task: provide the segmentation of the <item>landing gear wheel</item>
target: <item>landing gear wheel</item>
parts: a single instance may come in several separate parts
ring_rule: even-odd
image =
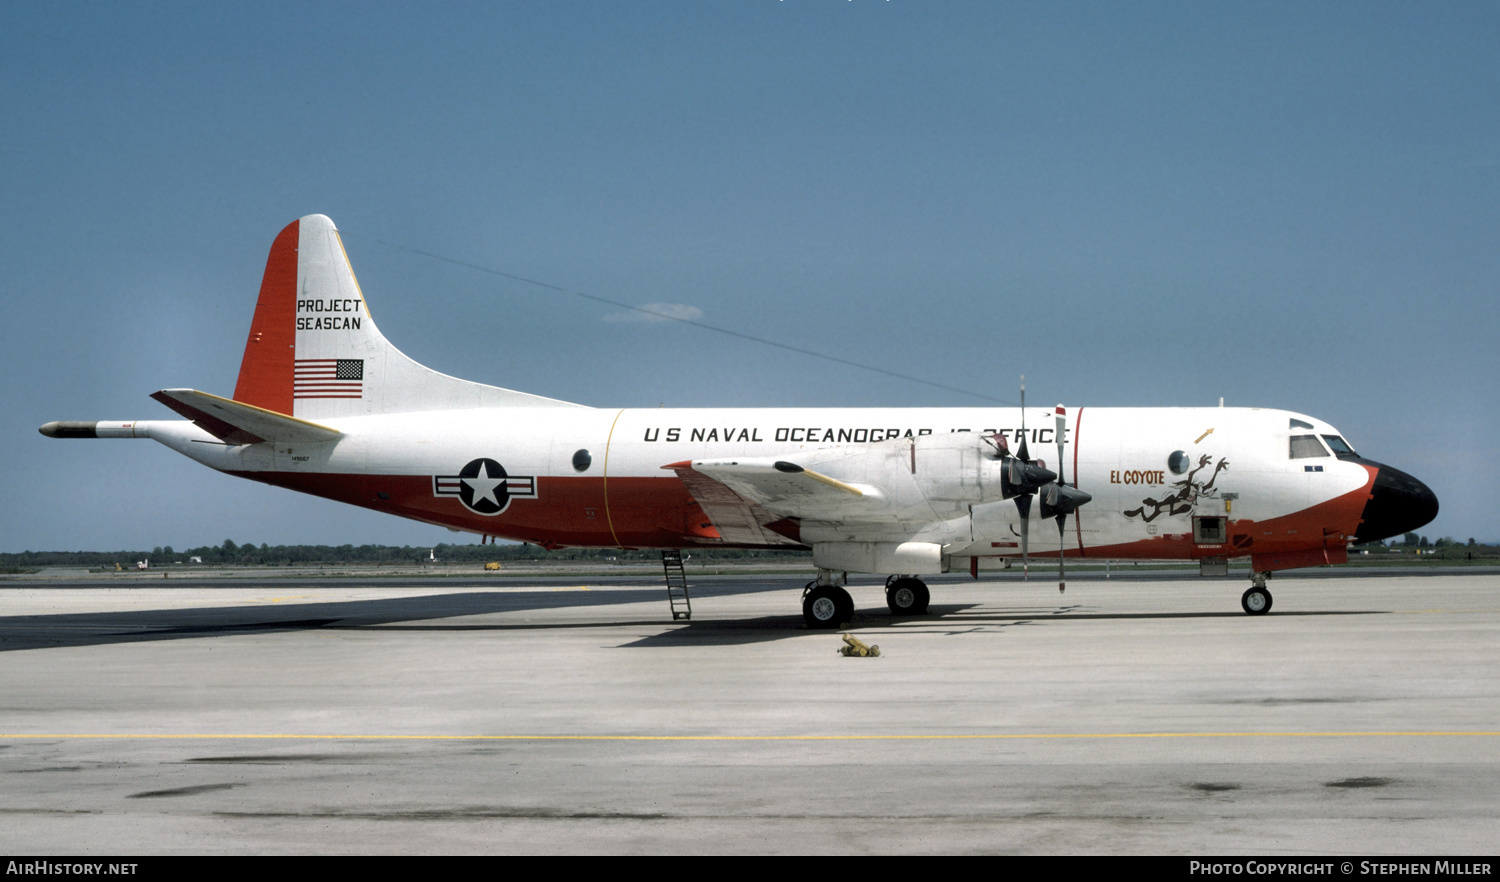
[[[1254,615],[1264,615],[1271,609],[1273,600],[1271,594],[1266,587],[1250,587],[1242,596],[1242,607],[1247,614]]]
[[[910,577],[895,578],[888,584],[886,593],[889,610],[893,616],[906,616],[921,615],[926,613],[930,599],[929,589],[921,580]]]
[[[851,620],[854,612],[854,604],[851,596],[843,588],[836,586],[813,586],[806,593],[803,600],[804,619],[809,629],[826,630],[839,628]]]

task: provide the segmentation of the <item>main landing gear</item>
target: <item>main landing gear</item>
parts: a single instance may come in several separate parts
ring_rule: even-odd
[[[1273,597],[1265,585],[1270,574],[1266,572],[1252,572],[1252,587],[1246,590],[1242,596],[1242,607],[1245,613],[1252,615],[1264,615],[1272,608]]]
[[[805,585],[803,600],[804,619],[809,629],[834,629],[846,625],[853,617],[854,603],[848,591],[843,587],[847,574],[820,568],[817,579]],[[895,575],[887,578],[886,589],[887,604],[893,616],[913,616],[926,614],[930,600],[930,591],[923,581],[913,576]]]
[[[834,571],[820,568],[816,579],[805,586],[803,601],[804,618],[808,628],[826,630],[839,628],[851,620],[854,612],[854,603],[849,593],[842,587],[846,574],[841,574],[835,579]]]
[[[921,615],[927,612],[931,594],[925,583],[913,576],[892,575],[886,581],[886,599],[892,616],[906,616]]]

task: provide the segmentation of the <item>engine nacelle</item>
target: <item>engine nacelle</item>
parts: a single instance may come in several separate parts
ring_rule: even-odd
[[[924,542],[882,543],[878,542],[827,542],[813,544],[814,563],[817,567],[830,570],[869,573],[928,575],[946,572],[947,568],[940,544]]]

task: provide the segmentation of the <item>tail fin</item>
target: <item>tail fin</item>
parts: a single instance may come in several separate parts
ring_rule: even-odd
[[[333,222],[323,215],[310,215],[288,225],[273,241],[233,400],[278,413],[309,419],[482,407],[529,406],[576,406],[560,401],[458,379],[426,368],[401,353],[376,329]]]

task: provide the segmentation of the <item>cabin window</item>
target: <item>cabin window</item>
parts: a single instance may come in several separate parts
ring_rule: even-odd
[[[1342,437],[1335,435],[1323,435],[1322,437],[1334,454],[1336,456],[1341,458],[1358,456],[1357,454],[1345,441]]]
[[[1180,449],[1172,453],[1169,457],[1168,465],[1173,474],[1180,475],[1186,472],[1190,464],[1190,459],[1186,453]]]
[[[1298,459],[1320,457],[1328,457],[1328,453],[1315,435],[1295,435],[1290,437],[1290,459]]]
[[[572,458],[572,464],[575,470],[579,472],[584,472],[590,467],[592,459],[590,452],[586,449],[579,449],[574,454]]]

